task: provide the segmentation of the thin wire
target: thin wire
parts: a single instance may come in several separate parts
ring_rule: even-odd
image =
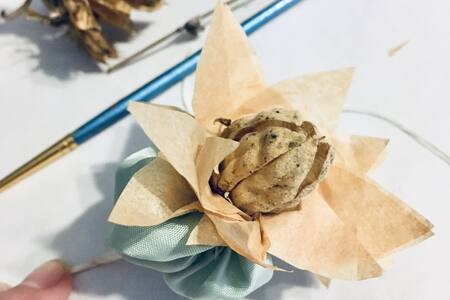
[[[110,73],[125,66],[126,65],[137,57],[143,54],[153,48],[157,46],[171,38],[177,34],[183,31],[184,27],[179,27],[173,31],[163,36],[136,52],[114,65],[113,65],[106,70],[107,73]]]
[[[450,165],[450,156],[440,149],[435,145],[424,138],[410,129],[401,124],[394,120],[380,114],[373,112],[360,110],[350,109],[344,109],[343,112],[346,113],[360,114],[376,118],[383,121],[387,122],[401,131],[427,150],[440,159],[449,165]]]
[[[122,259],[122,256],[116,253],[107,253],[102,256],[95,259],[87,263],[82,264],[74,266],[71,267],[71,273],[72,275],[76,275],[84,272],[94,268],[98,267],[118,261]]]
[[[188,31],[189,24],[194,24],[195,28],[194,30],[201,30],[203,27],[201,21],[212,15],[215,9],[210,10],[197,16],[191,18],[181,26],[166,34],[157,39],[157,40],[152,42],[148,45],[127,57],[118,63],[113,65],[106,70],[107,73],[110,73],[127,65],[132,61],[143,54],[154,48],[178,34],[184,31]],[[224,4],[231,5],[240,0],[229,0]]]

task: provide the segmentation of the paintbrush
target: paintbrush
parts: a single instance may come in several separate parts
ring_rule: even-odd
[[[64,155],[90,139],[128,115],[127,107],[129,101],[139,101],[146,102],[150,101],[187,76],[195,71],[199,58],[201,50],[199,50],[148,82],[133,92],[121,99],[75,130],[67,135],[7,176],[0,180],[0,191],[2,191]],[[246,34],[250,34],[263,26],[273,19],[300,2],[302,0],[276,0],[247,19],[241,24]]]

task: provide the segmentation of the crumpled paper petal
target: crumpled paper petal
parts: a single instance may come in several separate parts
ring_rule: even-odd
[[[203,215],[203,216],[199,222],[191,232],[187,241],[185,245],[203,245],[222,246],[226,246],[226,244],[217,232],[217,231],[214,225],[207,215]]]
[[[225,157],[236,149],[238,145],[238,143],[234,141],[217,137],[208,137],[205,141],[200,150],[196,161],[197,175],[200,188],[199,189],[199,200],[205,210],[234,219],[240,220],[244,220],[242,216],[245,214],[225,199],[217,194],[213,194],[209,186],[209,180],[212,174],[213,170]]]
[[[188,114],[161,106],[137,102],[130,102],[129,106],[129,110],[147,135],[163,154],[167,160],[190,184],[196,194],[200,193],[197,178],[197,172],[195,164],[195,160],[200,147],[206,138],[206,133],[204,129],[198,125],[196,121]]]
[[[290,110],[294,109],[293,107],[280,92],[277,92],[273,87],[268,87],[246,101],[236,110],[229,116],[233,120],[244,117],[244,116],[258,113],[264,110],[275,108],[282,108]]]
[[[214,224],[219,235],[225,242],[232,249],[249,260],[262,266],[269,268],[274,268],[274,267],[266,263],[267,255],[267,251],[270,246],[269,240],[261,227],[260,220],[252,221],[242,221],[230,220],[216,216],[215,214],[207,214],[210,219]]]
[[[272,87],[276,92],[281,94],[294,108],[302,113],[305,119],[311,121],[317,126],[323,128],[333,129],[336,125],[348,93],[355,69],[351,68],[337,70],[305,75],[295,78],[283,81]]]
[[[271,245],[269,253],[300,269],[307,270],[322,276],[330,278],[353,280],[359,280],[379,276],[383,273],[381,268],[364,247],[358,239],[357,231],[351,226],[344,223],[321,197],[317,197],[315,191],[304,199],[301,210],[293,211],[275,215],[262,215],[261,221]]]
[[[423,240],[433,234],[431,230],[432,224],[426,219],[392,194],[384,190],[377,184],[368,178],[361,177],[342,168],[334,166],[330,169],[328,177],[323,181],[318,189],[320,195],[339,217],[342,221],[356,229],[358,233],[358,238],[370,254],[376,259],[381,258],[394,252]],[[352,187],[349,191],[348,186]]]
[[[383,152],[389,141],[388,139],[377,138],[373,137],[353,135],[331,135],[331,142],[335,150],[335,158],[333,164],[348,169],[358,174],[365,174],[378,165],[383,157]]]
[[[234,18],[229,8],[219,1],[215,10],[208,34],[196,72],[195,88],[192,103],[196,118],[204,127],[213,132],[217,131],[218,125],[213,124],[215,119],[221,117],[227,118],[244,102],[266,87],[258,62],[239,23]]]
[[[167,162],[160,158],[155,158],[152,162],[145,166],[134,175],[129,182],[120,196],[109,217],[108,221],[117,224],[124,224],[130,226],[149,226],[159,224],[172,217],[178,209],[197,200],[196,196],[185,179]],[[172,188],[165,188],[168,186]]]

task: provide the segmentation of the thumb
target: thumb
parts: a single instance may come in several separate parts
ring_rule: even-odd
[[[36,300],[67,300],[72,288],[72,280],[69,269],[63,262],[56,260],[45,263],[39,267],[26,277],[22,283],[15,287],[0,293],[0,300],[27,300],[31,299]]]

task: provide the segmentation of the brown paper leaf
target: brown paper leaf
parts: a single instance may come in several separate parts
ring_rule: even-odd
[[[318,192],[343,222],[357,229],[358,233],[358,238],[375,259],[381,258],[407,246],[412,245],[432,235],[430,222],[393,195],[385,191],[369,178],[360,177],[337,166],[331,168],[328,176],[320,185]]]
[[[195,160],[201,144],[203,144],[206,138],[206,133],[204,129],[199,126],[195,119],[185,113],[177,111],[161,106],[137,102],[130,102],[129,106],[129,110],[138,122],[147,135],[163,154],[169,163],[186,179],[198,196],[199,193],[199,187],[197,179],[197,172],[195,164]]]
[[[359,280],[382,275],[382,269],[370,255],[359,241],[357,231],[351,226],[346,225],[317,193],[313,192],[303,200],[301,209],[280,214],[262,216],[261,221],[271,245],[269,252],[275,256],[298,268],[310,271],[325,277],[338,279]]]
[[[311,121],[317,126],[331,129],[335,127],[342,109],[344,103],[352,80],[354,69],[351,68],[337,70],[305,75],[300,77],[280,82],[273,87],[273,89],[287,99],[295,109],[299,110],[307,120]]]
[[[236,252],[245,257],[249,260],[262,266],[269,268],[274,268],[274,267],[266,263],[267,251],[270,246],[270,242],[261,227],[259,220],[253,221],[241,221],[229,220],[211,213],[206,212],[207,215],[214,224],[218,234],[225,241],[228,246]]]
[[[286,109],[291,110],[293,109],[292,105],[280,93],[269,87],[262,91],[257,94],[246,101],[236,110],[230,115],[231,120],[235,120],[244,116],[258,113],[262,111],[267,110],[274,108],[282,108]]]
[[[228,118],[239,107],[247,100],[266,88],[259,66],[245,35],[240,25],[233,16],[229,8],[219,1],[215,11],[209,31],[196,72],[196,79],[193,100],[193,107],[197,120],[207,129],[215,132],[219,126],[213,124],[214,120],[220,117]]]
[[[236,220],[244,220],[242,216],[247,216],[224,198],[216,194],[213,194],[208,183],[214,169],[225,157],[236,149],[239,143],[231,140],[218,137],[208,137],[199,152],[196,166],[200,192],[199,200],[205,210],[209,211],[222,216]]]
[[[180,211],[177,210],[196,201],[197,198],[186,180],[167,162],[160,158],[155,158],[154,160],[135,173],[121,194],[108,219],[112,223],[130,226],[150,226],[159,224],[174,216],[176,211],[180,216]]]
[[[190,235],[186,244],[189,245],[199,245],[220,246],[227,246],[223,240],[218,234],[216,230],[214,225],[208,217],[207,215],[204,215],[199,222],[195,228],[191,231]]]
[[[379,162],[383,156],[382,154],[389,141],[388,139],[377,138],[373,137],[353,135],[333,135],[331,138],[331,142],[335,149],[335,156],[334,165],[336,165],[350,170],[358,174],[365,174],[378,165]]]

